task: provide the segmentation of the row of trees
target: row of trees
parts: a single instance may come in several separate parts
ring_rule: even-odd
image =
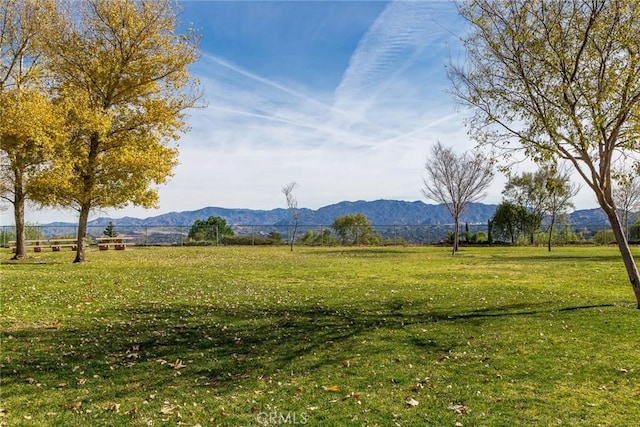
[[[337,235],[340,240],[335,242],[344,245],[375,245],[383,242],[382,236],[375,232],[367,217],[359,212],[336,217],[331,227]],[[205,220],[196,220],[189,230],[188,237],[190,241],[197,242],[203,241],[220,243],[235,234],[224,218],[217,216],[211,216]],[[301,239],[302,243],[313,244],[317,243],[328,244],[333,242],[335,237],[329,235],[331,231],[327,230],[319,235],[315,232],[309,230]],[[293,232],[288,241],[292,251],[298,224],[296,215]],[[267,240],[278,243],[282,240],[280,235],[272,232]]]
[[[26,257],[24,207],[27,200],[36,205],[76,209],[79,214],[76,262],[85,260],[84,241],[89,213],[95,208],[119,208],[129,203],[146,207],[157,206],[158,195],[155,186],[166,181],[177,162],[178,151],[172,144],[185,129],[185,110],[195,106],[200,97],[196,82],[190,78],[187,67],[197,59],[196,37],[194,33],[176,34],[177,12],[173,0],[129,0],[125,1],[93,0],[66,2],[55,0],[3,0],[0,5],[0,156],[0,197],[13,205],[17,235],[16,258]]]

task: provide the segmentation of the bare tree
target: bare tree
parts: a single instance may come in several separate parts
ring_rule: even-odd
[[[423,180],[424,186],[422,190],[423,195],[428,199],[444,204],[454,220],[454,239],[452,255],[458,251],[459,235],[459,219],[465,208],[471,203],[481,200],[485,195],[485,191],[490,184],[493,177],[493,169],[490,160],[478,152],[472,153],[466,152],[461,155],[456,155],[452,149],[444,147],[438,142],[431,148],[431,154],[425,165],[427,175]]]
[[[451,64],[450,71],[454,95],[464,104],[473,108],[473,114],[469,121],[474,137],[482,143],[504,148],[520,147],[529,158],[537,161],[565,159],[591,188],[610,223],[640,309],[640,276],[619,219],[612,191],[612,172],[614,160],[620,155],[639,153],[640,147],[638,119],[640,111],[640,2],[617,0],[566,0],[562,1],[534,0],[466,0],[459,10],[472,26],[464,40],[467,56],[464,65]]]
[[[288,184],[281,189],[286,198],[287,206],[294,224],[294,228],[290,240],[290,244],[291,252],[293,252],[293,247],[298,227],[299,217],[298,203],[296,198],[293,193],[293,190],[299,186],[295,181]]]

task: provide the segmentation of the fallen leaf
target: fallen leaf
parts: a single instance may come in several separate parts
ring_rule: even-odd
[[[110,404],[106,409],[108,411],[118,413],[121,405],[117,403],[112,403],[114,404]]]
[[[326,391],[332,392],[336,392],[340,390],[340,387],[337,385],[333,385],[331,386],[327,386],[329,387],[323,386],[323,389]]]
[[[76,378],[77,385],[84,385],[86,383],[86,379],[84,378]]]
[[[179,359],[177,359],[172,365],[170,362],[169,366],[170,366],[174,369],[178,370],[179,369],[185,368],[187,365],[183,363],[183,361]]]
[[[351,393],[347,395],[342,399],[344,400],[351,399],[349,398],[357,399],[361,396],[358,393],[352,392]]]
[[[623,368],[621,368],[620,367],[619,372],[624,374],[628,373],[628,370]]]
[[[160,414],[167,415],[173,415],[173,413],[174,407],[170,405],[165,404],[160,410]]]
[[[67,404],[67,408],[72,410],[76,411],[82,406],[82,402],[80,401],[77,401]]]
[[[407,406],[408,407],[414,407],[419,405],[419,402],[412,397],[410,396],[406,398],[405,403]]]
[[[410,388],[411,390],[412,391],[416,391],[424,388],[424,385],[422,383],[418,383],[416,384]]]
[[[448,409],[454,411],[456,414],[461,415],[469,412],[469,408],[464,405],[458,404],[453,404],[453,403],[448,406]]]
[[[349,360],[345,360],[343,363],[343,366],[347,368],[351,367],[349,366],[351,365]]]

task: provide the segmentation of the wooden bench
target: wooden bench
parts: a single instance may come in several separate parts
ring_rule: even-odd
[[[62,247],[63,248],[67,247],[74,251],[77,250],[77,239],[51,239],[50,241],[52,250],[55,251],[60,251]]]
[[[107,250],[112,247],[116,250],[125,250],[127,246],[132,244],[132,237],[118,236],[116,237],[100,237],[96,239],[98,246],[99,250]]]
[[[54,251],[60,251],[64,247],[68,247],[72,250],[77,250],[77,239],[71,238],[67,239],[55,238],[50,239],[45,239],[25,240],[25,245],[27,249],[33,248],[34,252],[41,252],[43,248],[50,248]],[[9,241],[9,246],[14,254],[16,251],[16,241]]]

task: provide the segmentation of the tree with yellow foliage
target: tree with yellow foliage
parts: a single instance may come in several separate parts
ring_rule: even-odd
[[[78,241],[75,263],[84,261],[87,223],[90,212],[96,208],[120,208],[130,203],[145,207],[156,207],[158,200],[157,185],[165,182],[177,163],[178,149],[172,144],[186,128],[184,112],[198,103],[197,83],[189,75],[187,67],[198,58],[195,34],[176,34],[177,13],[171,0],[89,0],[71,3],[70,19],[58,30],[58,36],[51,39],[47,47],[51,58],[56,94],[68,104],[67,124],[71,131],[67,146],[73,175],[67,180],[42,181],[40,195],[43,202],[55,206],[76,208],[79,212]]]
[[[14,259],[26,258],[25,235],[25,203],[33,193],[33,181],[48,168],[55,153],[60,156],[60,143],[64,134],[64,126],[59,108],[52,101],[45,90],[46,72],[46,62],[42,47],[42,40],[51,36],[57,17],[54,3],[49,0],[4,0],[0,6],[0,197],[13,205],[16,230],[16,250]]]

